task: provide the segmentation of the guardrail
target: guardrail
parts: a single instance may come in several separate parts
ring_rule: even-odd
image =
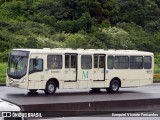
[[[156,78],[160,78],[160,74],[154,74],[153,77]]]

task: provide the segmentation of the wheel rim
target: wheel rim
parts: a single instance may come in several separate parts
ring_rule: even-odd
[[[117,82],[113,82],[112,86],[112,90],[115,91],[117,91],[119,87]]]
[[[54,89],[54,85],[50,84],[48,86],[48,91],[51,93],[53,93],[55,88]]]

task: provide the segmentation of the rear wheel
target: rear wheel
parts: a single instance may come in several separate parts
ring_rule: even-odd
[[[106,91],[110,93],[114,93],[118,92],[119,88],[120,85],[118,80],[112,80],[110,84],[110,87],[105,90],[108,90]]]
[[[56,90],[56,85],[54,81],[49,81],[48,83],[47,81],[46,87],[45,91],[44,89],[45,94],[50,95],[54,94]]]

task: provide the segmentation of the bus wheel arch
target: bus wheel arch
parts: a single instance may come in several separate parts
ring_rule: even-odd
[[[53,78],[49,79],[46,83],[46,85],[44,91],[47,95],[51,95],[55,93],[57,88],[59,88],[59,83],[57,79],[56,78]]]
[[[105,89],[108,90],[106,91],[110,93],[114,93],[118,92],[118,91],[121,86],[121,80],[117,77],[116,77],[112,79],[110,83],[109,88]]]

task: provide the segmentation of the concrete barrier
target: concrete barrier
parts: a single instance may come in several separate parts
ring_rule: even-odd
[[[48,104],[42,104],[26,105],[22,105],[25,111],[30,111],[42,112],[42,115],[48,117],[57,117],[62,116],[60,117],[71,116],[76,116],[96,114],[108,114],[114,112],[121,112],[126,111],[130,112],[143,111],[153,111],[159,109],[160,109],[160,99],[140,99],[138,100],[129,100],[111,101],[101,101],[85,102],[67,103]]]

